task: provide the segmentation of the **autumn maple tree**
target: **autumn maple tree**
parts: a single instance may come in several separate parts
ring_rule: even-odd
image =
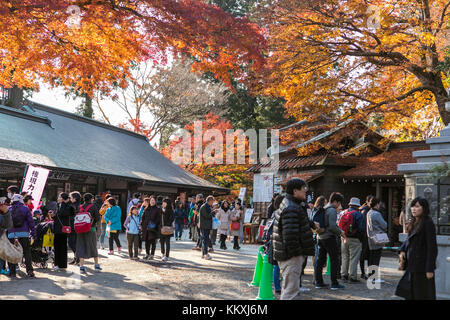
[[[208,181],[230,189],[231,197],[237,197],[241,187],[247,187],[247,194],[251,194],[252,187],[252,173],[246,172],[249,167],[249,159],[250,151],[248,145],[248,141],[244,139],[246,145],[233,145],[232,150],[234,156],[233,164],[226,164],[226,155],[227,151],[226,138],[227,130],[234,130],[230,122],[222,119],[217,115],[209,113],[201,123],[202,131],[201,130],[202,141],[196,141],[194,134],[194,122],[185,126],[185,130],[186,136],[180,136],[176,137],[170,141],[168,146],[160,152],[172,161],[175,154],[177,146],[184,144],[191,150],[189,159],[180,164],[181,167],[198,176]],[[216,144],[215,138],[210,140],[206,133],[212,129],[217,131],[223,139],[220,148],[210,147]],[[203,156],[200,163],[196,163],[195,158],[195,143]],[[244,152],[245,163],[240,164],[237,155],[240,152]],[[215,163],[212,158],[219,159],[223,159],[223,164]],[[242,132],[236,130],[236,137],[241,136]],[[223,153],[219,154],[220,150]],[[205,151],[210,150],[211,152]]]
[[[39,79],[55,86],[61,86],[92,98],[97,91],[107,94],[116,86],[126,87],[126,78],[131,76],[130,67],[132,63],[150,59],[157,61],[168,52],[180,52],[195,58],[193,70],[201,70],[213,73],[217,78],[229,83],[231,77],[242,78],[246,76],[242,66],[252,69],[261,67],[263,60],[264,38],[259,27],[242,17],[237,18],[217,7],[201,1],[191,0],[143,0],[139,1],[91,0],[0,0],[0,83],[8,87],[37,89]]]
[[[360,120],[386,130],[417,130],[410,127],[414,118],[428,119],[432,121],[440,116],[444,124],[450,123],[450,112],[445,110],[445,103],[450,100],[446,88],[445,77],[439,66],[444,60],[445,50],[449,37],[448,25],[450,13],[450,0],[373,0],[369,1],[351,0],[305,0],[301,1],[279,0],[264,8],[261,21],[267,29],[269,45],[269,59],[264,72],[256,75],[254,87],[257,91],[285,99],[287,112],[298,120],[326,123],[325,131],[350,118]],[[306,131],[296,133],[306,140],[310,137]]]

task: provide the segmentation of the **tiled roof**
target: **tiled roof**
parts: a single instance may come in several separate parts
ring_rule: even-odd
[[[340,177],[345,178],[358,178],[371,177],[394,176],[404,176],[397,171],[397,165],[403,163],[414,163],[416,162],[412,155],[412,151],[428,149],[425,147],[411,147],[409,148],[395,148],[373,157],[361,158],[357,166],[340,174]]]
[[[135,133],[53,108],[38,104],[33,104],[36,113],[29,113],[19,111],[15,113],[9,108],[0,107],[0,160],[20,162],[56,168],[135,179],[156,183],[191,187],[200,189],[205,188],[219,190],[228,190],[217,185],[200,178],[174,164],[151,146],[146,138]]]
[[[293,178],[299,178],[307,182],[310,182],[320,177],[322,177],[325,173],[325,169],[320,169],[322,170],[313,170],[301,172],[298,173],[288,177],[282,181],[277,184],[282,185],[286,185],[288,181]]]
[[[279,165],[279,170],[287,170],[291,169],[309,167],[319,165],[323,163],[327,157],[327,155],[316,155],[318,156],[295,157],[291,157],[281,160],[274,165]],[[247,169],[248,172],[260,172],[261,168],[270,167],[270,164],[263,164],[259,163],[261,164],[256,164]]]

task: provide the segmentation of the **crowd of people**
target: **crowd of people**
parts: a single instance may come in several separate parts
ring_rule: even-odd
[[[244,213],[240,198],[230,203],[226,200],[218,201],[212,196],[205,197],[201,194],[190,200],[178,197],[175,201],[159,196],[135,194],[128,204],[125,221],[122,225],[122,211],[117,199],[110,194],[95,196],[89,193],[81,194],[76,191],[69,193],[61,193],[45,205],[35,209],[32,204],[33,198],[26,194],[20,194],[18,186],[10,186],[7,190],[9,196],[0,198],[0,236],[5,230],[10,243],[19,243],[23,250],[23,265],[29,278],[34,278],[33,262],[36,256],[31,253],[36,250],[47,258],[43,242],[44,235],[50,230],[54,235],[52,252],[54,256],[54,271],[66,270],[68,264],[78,265],[81,273],[86,273],[85,259],[94,259],[94,270],[101,271],[98,248],[105,250],[105,237],[109,239],[108,255],[115,255],[114,243],[117,253],[121,253],[122,246],[119,236],[123,229],[126,233],[129,260],[154,260],[158,239],[163,262],[169,261],[172,236],[177,241],[181,240],[185,229],[189,229],[189,238],[197,244],[191,249],[201,251],[202,259],[211,260],[218,235],[221,250],[228,250],[227,242],[232,242],[234,250],[238,251],[242,240]],[[274,287],[282,300],[296,299],[309,288],[302,287],[301,281],[309,256],[313,257],[315,289],[341,290],[345,288],[339,281],[354,284],[365,281],[384,282],[374,274],[380,264],[383,247],[389,240],[387,236],[387,224],[380,210],[380,200],[370,194],[363,205],[359,199],[353,196],[347,204],[342,193],[333,192],[328,200],[323,196],[307,203],[307,186],[304,180],[293,178],[287,183],[285,196],[277,195],[268,209],[270,219],[266,225],[263,239],[270,263],[274,265]],[[407,225],[408,238],[400,248],[400,260],[405,261],[404,270],[410,274],[410,299],[436,299],[434,273],[436,267],[437,249],[435,227],[430,215],[429,204],[425,198],[417,197],[411,203],[411,219]],[[0,259],[0,272],[16,280],[18,265]],[[323,272],[329,259],[331,284],[324,283]],[[74,259],[68,263],[68,247],[74,254]],[[144,242],[145,254],[140,257]],[[358,264],[360,269],[360,276],[358,280]]]
[[[383,247],[389,240],[387,236],[387,224],[380,210],[380,200],[371,195],[367,196],[365,203],[361,205],[359,198],[352,197],[348,203],[344,203],[344,196],[338,192],[332,193],[328,201],[324,196],[319,196],[314,203],[307,203],[307,184],[299,178],[293,178],[286,185],[286,196],[277,195],[268,210],[271,217],[265,228],[265,249],[270,261],[274,266],[274,287],[282,300],[299,299],[302,292],[310,289],[301,287],[301,278],[304,273],[308,256],[313,256],[315,289],[323,289],[340,290],[346,288],[338,280],[353,284],[364,281],[383,282],[375,273],[380,264]],[[407,261],[404,270],[411,274],[409,284],[412,299],[436,299],[434,273],[436,267],[437,251],[436,234],[428,203],[425,198],[417,197],[411,203],[411,219],[407,225],[408,237],[400,248],[400,258]],[[323,281],[323,269],[327,263],[329,256],[331,286]],[[359,280],[357,276],[358,264],[361,272]],[[368,269],[372,272],[366,272],[366,260]]]
[[[109,240],[108,254],[121,253],[122,247],[119,236],[122,231],[126,232],[129,260],[154,260],[158,239],[163,262],[168,262],[170,254],[172,236],[177,241],[181,240],[185,229],[189,229],[189,238],[198,244],[192,249],[202,251],[202,258],[210,260],[218,234],[220,238],[220,249],[227,250],[226,242],[229,236],[233,237],[233,248],[238,251],[244,216],[240,198],[230,204],[227,200],[217,202],[213,196],[204,197],[201,193],[189,201],[178,197],[174,203],[170,199],[159,196],[134,194],[127,206],[126,218],[122,225],[122,211],[117,198],[109,194],[95,196],[90,193],[81,194],[76,191],[69,193],[60,193],[57,199],[52,199],[45,205],[35,209],[32,204],[33,198],[25,193],[19,194],[18,186],[10,186],[7,190],[8,196],[0,199],[0,230],[6,232],[11,243],[19,242],[23,249],[23,260],[28,278],[35,277],[33,267],[32,250],[36,249],[44,252],[49,249],[44,247],[43,238],[48,229],[54,235],[51,253],[53,257],[53,271],[62,271],[67,269],[68,264],[80,266],[80,273],[87,274],[85,260],[93,258],[95,271],[101,271],[98,249],[105,250],[105,238]],[[17,265],[0,259],[0,273],[8,275],[13,279],[17,278]],[[68,253],[69,247],[74,254],[72,261],[68,262]],[[143,244],[145,244],[145,254],[140,258]]]

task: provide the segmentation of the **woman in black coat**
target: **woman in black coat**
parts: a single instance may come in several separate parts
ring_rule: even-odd
[[[165,199],[162,204],[161,213],[161,227],[164,226],[172,227],[173,226],[174,218],[174,214],[172,206],[170,199]],[[163,235],[161,234],[160,238],[162,259],[165,263],[168,260],[170,251],[170,239],[173,235],[173,233],[169,235]]]
[[[407,239],[400,248],[400,255],[406,259],[406,272],[410,272],[410,282],[411,296],[412,300],[436,300],[436,296],[434,270],[436,269],[437,250],[436,231],[435,226],[430,215],[430,211],[428,201],[422,197],[416,197],[411,204],[411,211],[412,217],[407,227],[408,235]]]
[[[161,209],[157,207],[155,198],[151,196],[149,207],[144,201],[144,206],[148,206],[144,210],[141,220],[142,240],[145,241],[146,251],[146,255],[143,259],[149,260],[153,259],[156,247],[156,241],[159,236],[159,231],[161,227]],[[155,226],[151,229],[149,228],[151,223]],[[151,251],[151,255],[150,252],[150,246],[152,246]]]
[[[59,196],[58,201],[56,212],[53,213],[54,227],[54,232],[55,236],[54,241],[55,267],[54,271],[67,268],[67,246],[68,234],[63,232],[63,227],[70,227],[71,223],[71,219],[74,215],[74,210],[71,204],[69,199],[69,195],[65,193],[61,193]]]

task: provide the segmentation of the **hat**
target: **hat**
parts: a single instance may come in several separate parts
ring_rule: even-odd
[[[22,195],[18,194],[16,194],[12,197],[11,201],[12,203],[16,202],[20,202],[23,203],[23,199]]]
[[[349,206],[351,205],[360,207],[361,206],[360,201],[360,199],[355,197],[352,197],[350,201]]]
[[[8,205],[7,201],[7,197],[0,197],[0,205]]]

